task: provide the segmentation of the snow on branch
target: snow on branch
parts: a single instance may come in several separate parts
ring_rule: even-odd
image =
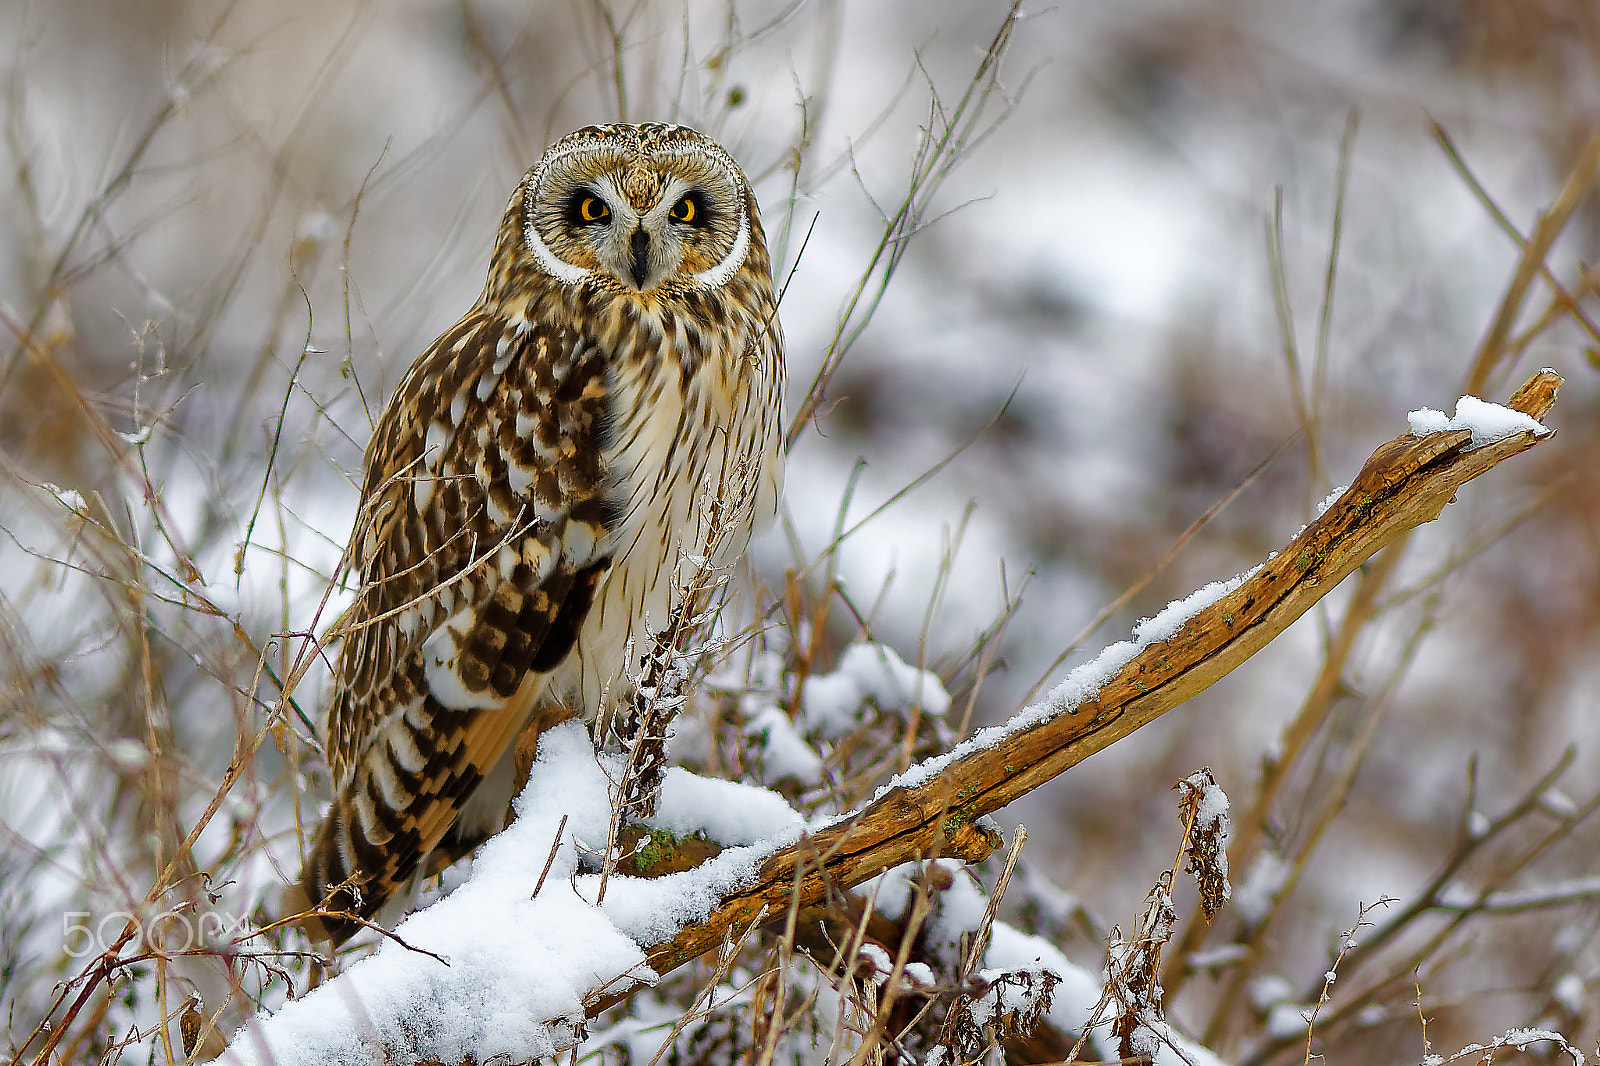
[[[525,1062],[556,1055],[580,1041],[597,1002],[612,987],[633,989],[656,981],[641,949],[710,914],[722,897],[751,879],[759,862],[778,843],[799,839],[803,821],[782,798],[762,788],[669,770],[665,773],[657,813],[647,824],[676,832],[701,827],[730,847],[692,870],[651,879],[611,874],[601,903],[600,874],[582,872],[583,860],[602,851],[628,760],[626,754],[596,752],[585,726],[571,719],[544,732],[512,824],[479,849],[469,879],[444,899],[412,915],[371,955],[351,965],[344,973],[242,1029],[218,1063],[339,1066],[373,1063]]]
[[[726,899],[712,916],[647,951],[651,967],[663,973],[718,946],[728,931],[778,916],[796,894],[804,906],[822,898],[829,884],[848,887],[912,858],[943,853],[976,862],[999,845],[999,839],[976,822],[1200,693],[1261,649],[1367,559],[1405,531],[1435,519],[1461,486],[1502,462],[1549,438],[1551,430],[1521,430],[1474,448],[1470,426],[1417,437],[1408,432],[1376,449],[1348,490],[1282,549],[1244,578],[1209,586],[1137,627],[1134,641],[1121,642],[1072,672],[1048,697],[1001,726],[981,731],[952,751],[913,768],[881,790],[871,803],[765,860],[755,883]],[[1563,379],[1547,369],[1533,376],[1508,402],[1509,409],[1540,420],[1552,407]]]
[[[467,884],[398,928],[399,937],[323,986],[241,1031],[223,1062],[520,1062],[559,1053],[582,1039],[585,1020],[687,961],[736,943],[753,928],[912,859],[944,856],[977,862],[1000,845],[1000,837],[980,819],[1197,695],[1261,649],[1362,563],[1402,533],[1437,517],[1462,485],[1550,436],[1537,422],[1553,406],[1562,378],[1544,370],[1530,378],[1504,408],[1476,402],[1458,405],[1455,419],[1423,414],[1409,432],[1377,448],[1350,487],[1284,547],[1246,575],[1208,586],[1136,627],[1133,635],[1072,672],[1047,698],[888,783],[863,809],[801,831],[800,817],[765,790],[669,771],[656,822],[676,832],[689,828],[684,811],[720,813],[707,833],[729,848],[696,869],[651,879],[613,875],[602,903],[595,905],[595,876],[580,872],[579,852],[606,842],[612,769],[571,722],[541,737],[539,759],[510,828],[483,847]],[[550,871],[536,899],[528,899],[549,859]]]

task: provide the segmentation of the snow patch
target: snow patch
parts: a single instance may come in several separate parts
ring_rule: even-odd
[[[647,824],[682,835],[702,829],[714,840],[726,846],[748,845],[780,838],[796,840],[805,820],[780,795],[767,789],[743,783],[703,777],[675,767],[666,771],[656,815]]]
[[[43,482],[40,487],[53,496],[60,503],[71,511],[80,512],[85,509],[85,500],[81,493],[76,490],[63,488],[49,482]]]
[[[366,1063],[377,1060],[379,1047],[410,1061],[525,1060],[553,1055],[572,1044],[584,1018],[583,997],[594,988],[625,975],[652,980],[639,946],[568,885],[578,864],[577,838],[605,841],[610,812],[609,783],[596,761],[584,726],[573,721],[542,735],[533,775],[518,802],[519,818],[480,850],[468,881],[441,902],[410,917],[370,956],[353,964],[338,978],[242,1028],[218,1063]],[[553,849],[550,871],[537,898],[529,898]],[[557,830],[563,813],[569,819],[557,845]]]
[[[1290,872],[1290,866],[1282,858],[1268,851],[1259,853],[1243,880],[1235,884],[1232,899],[1232,903],[1246,923],[1253,924],[1265,917],[1272,905],[1273,900],[1285,883]]]
[[[1407,416],[1412,435],[1418,437],[1446,431],[1467,430],[1471,433],[1470,450],[1525,432],[1533,433],[1538,438],[1553,432],[1529,415],[1467,395],[1458,398],[1454,416],[1448,418],[1441,412],[1427,408],[1411,412]]]
[[[704,919],[723,895],[751,879],[767,854],[798,839],[803,819],[776,794],[752,786],[697,777],[677,768],[667,771],[655,824],[683,834],[701,828],[725,843],[761,845],[731,847],[697,869],[650,880],[612,874],[599,906],[599,875],[579,873],[580,852],[603,848],[609,833],[617,758],[598,758],[586,727],[571,720],[542,734],[529,783],[515,801],[514,823],[479,849],[466,881],[439,902],[408,917],[372,955],[351,965],[340,977],[243,1028],[218,1063],[369,1063],[381,1048],[406,1061],[524,1061],[552,1056],[576,1044],[584,1024],[584,996],[613,981],[654,982],[640,945],[665,941],[691,922]]]
[[[808,678],[802,696],[802,709],[809,733],[830,737],[846,735],[865,722],[864,705],[869,698],[881,712],[903,714],[915,707],[931,717],[942,717],[949,707],[950,699],[937,674],[909,665],[889,647],[874,643],[861,643],[846,649],[833,672]]]
[[[746,721],[745,734],[756,740],[760,747],[760,762],[765,780],[773,781],[788,777],[806,785],[819,784],[822,778],[823,760],[804,738],[781,708],[770,704],[760,708]]]

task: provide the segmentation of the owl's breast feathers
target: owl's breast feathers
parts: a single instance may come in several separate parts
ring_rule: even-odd
[[[575,651],[556,671],[552,685],[590,717],[608,712],[617,701],[630,645],[637,659],[649,638],[667,627],[676,595],[700,565],[723,566],[745,550],[753,525],[775,516],[781,480],[781,399],[783,379],[781,338],[771,312],[770,289],[766,303],[754,298],[734,309],[727,291],[659,301],[627,294],[601,294],[588,309],[603,348],[611,354],[611,389],[603,468],[620,511],[610,535],[612,567],[603,579]]]

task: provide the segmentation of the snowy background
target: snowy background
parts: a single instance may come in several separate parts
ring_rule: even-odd
[[[0,263],[0,998],[13,1042],[33,1028],[58,980],[77,972],[62,916],[133,910],[217,791],[239,734],[254,735],[288,673],[298,646],[277,636],[327,625],[343,599],[319,607],[355,510],[360,453],[383,401],[415,355],[475,299],[506,196],[553,137],[593,120],[671,118],[709,130],[753,178],[784,274],[792,414],[824,357],[929,128],[929,95],[952,111],[1006,11],[991,2],[518,3],[28,3],[0,5],[5,73]],[[995,723],[1072,665],[1191,590],[1245,570],[1287,539],[1417,407],[1450,410],[1517,263],[1518,247],[1433,135],[1438,122],[1511,229],[1528,234],[1600,123],[1600,15],[1588,0],[1141,0],[1067,3],[1026,11],[977,142],[930,198],[926,220],[790,459],[785,523],[754,548],[750,586],[764,597],[869,514],[829,560],[851,607],[836,599],[819,646],[829,667],[863,631],[945,679],[952,726]],[[1540,365],[1566,376],[1551,443],[1477,483],[1416,539],[1355,648],[1340,697],[1274,809],[1273,848],[1295,855],[1340,774],[1355,774],[1348,798],[1307,862],[1258,970],[1306,988],[1365,902],[1415,893],[1453,849],[1464,803],[1492,818],[1534,787],[1570,744],[1578,755],[1517,838],[1459,876],[1474,891],[1600,785],[1600,395],[1588,337],[1539,282],[1514,327],[1516,359],[1484,392],[1498,401]],[[1082,901],[1089,925],[1062,934],[1061,949],[1092,970],[1111,924],[1128,925],[1174,849],[1171,783],[1206,765],[1241,809],[1311,686],[1348,587],[1214,689],[1002,813],[1030,827],[1029,863]],[[1456,1044],[1541,1020],[1600,1033],[1600,903],[1594,892],[1570,905],[1486,920],[1427,988],[1435,1041]],[[298,722],[265,743],[194,848],[230,913],[244,913],[297,867],[296,820],[313,818],[325,784]],[[1530,890],[1597,873],[1600,833],[1584,822],[1507,885]],[[1315,463],[1300,429],[1267,248],[1274,203],[1281,203],[1282,274],[1304,394],[1316,396]],[[1587,197],[1546,261],[1563,286],[1582,297],[1600,218]],[[1421,1037],[1404,1013],[1373,1018],[1354,1061],[1416,1061]],[[1098,631],[1084,628],[1281,445],[1275,459]],[[1171,1006],[1177,1022],[1202,1029],[1219,985],[1207,977]],[[324,673],[314,665],[294,695],[308,719],[321,707]],[[1342,159],[1347,161],[1330,311],[1322,322]],[[620,96],[603,12],[624,40]],[[1235,1030],[1217,1050],[1242,1054],[1251,1037]]]

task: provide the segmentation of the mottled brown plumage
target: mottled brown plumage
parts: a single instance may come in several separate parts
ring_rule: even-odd
[[[476,306],[419,358],[399,385],[368,446],[362,500],[350,547],[360,591],[343,621],[335,694],[327,719],[327,750],[337,792],[301,874],[301,903],[371,918],[447,836],[469,843],[498,828],[510,788],[509,749],[536,706],[563,705],[591,720],[607,714],[627,687],[628,646],[665,622],[674,594],[700,557],[724,562],[743,550],[753,522],[774,514],[781,480],[782,349],[768,258],[754,198],[732,157],[694,130],[665,125],[587,127],[555,143],[519,186],[503,219],[485,289]],[[705,544],[708,504],[716,496],[735,517],[720,544]],[[359,926],[329,916],[323,926],[338,943]]]

